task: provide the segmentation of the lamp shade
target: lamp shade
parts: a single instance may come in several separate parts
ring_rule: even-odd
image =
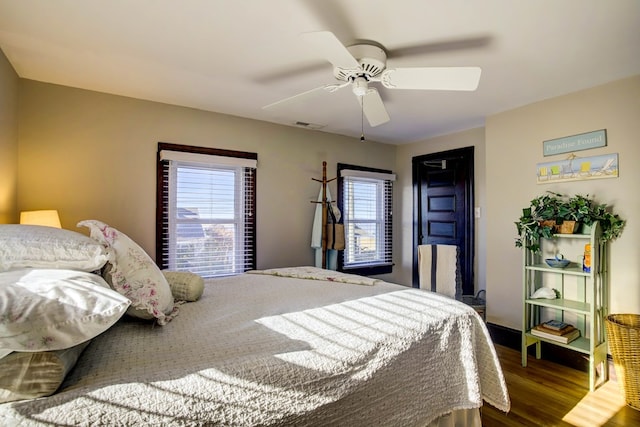
[[[38,225],[58,228],[62,228],[57,210],[39,210],[37,211],[25,211],[21,212],[20,219],[20,224]]]

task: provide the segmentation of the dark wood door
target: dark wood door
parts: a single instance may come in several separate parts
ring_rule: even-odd
[[[463,294],[471,296],[474,292],[473,274],[474,242],[473,153],[473,146],[449,151],[421,156],[413,157],[414,217],[414,251],[413,286],[418,288],[417,246],[421,244],[453,244],[459,247]]]

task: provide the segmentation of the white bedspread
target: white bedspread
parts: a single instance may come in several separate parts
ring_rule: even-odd
[[[504,411],[509,411],[509,400],[501,369],[484,323],[472,308],[437,294],[380,282],[368,287],[339,282],[277,277],[269,275],[249,274],[208,281],[202,300],[181,306],[181,315],[161,328],[125,319],[91,343],[58,394],[47,398],[0,405],[0,425],[222,425],[237,426],[260,425],[290,425],[407,426],[424,424],[452,410],[480,407],[483,400]]]

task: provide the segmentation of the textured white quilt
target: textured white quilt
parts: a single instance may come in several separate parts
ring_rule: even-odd
[[[125,319],[92,342],[57,395],[46,398],[0,405],[0,425],[173,425],[186,426],[217,425],[239,426],[258,425],[377,425],[399,426],[422,425],[452,410],[480,407],[483,400],[506,412],[510,404],[501,369],[483,322],[473,309],[448,298],[425,291],[379,282],[367,287],[336,281],[309,280],[256,274],[247,274],[230,278],[208,280],[202,300],[181,306],[181,315],[163,328]]]

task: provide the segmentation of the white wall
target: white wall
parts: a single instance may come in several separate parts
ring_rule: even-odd
[[[588,194],[595,197],[598,202],[610,204],[628,222],[622,237],[610,244],[610,313],[640,313],[640,214],[640,166],[640,75],[564,96],[529,105],[489,117],[486,122],[486,167],[487,267],[486,284],[488,297],[487,306],[487,321],[521,330],[522,306],[522,295],[521,251],[514,246],[516,231],[514,223],[530,200],[548,190],[569,194]],[[536,185],[536,164],[557,159],[563,156],[542,157],[542,141],[601,129],[607,129],[607,147],[575,152],[579,157],[610,153],[619,153],[620,178]]]
[[[257,267],[261,268],[312,264],[314,259],[310,245],[312,220],[320,185],[311,178],[322,178],[322,162],[327,161],[329,179],[336,176],[336,163],[341,162],[377,168],[393,169],[395,165],[395,147],[356,139],[207,112],[26,80],[20,80],[19,132],[18,209],[23,210],[54,208],[59,210],[63,227],[73,229],[79,220],[91,218],[103,220],[129,235],[151,255],[155,256],[156,159],[157,142],[163,142],[246,151],[258,153],[257,190]],[[334,180],[330,187],[335,198],[337,193]]]
[[[17,74],[4,55],[0,49],[0,223],[17,222],[17,182],[18,138],[18,92],[19,80]]]

